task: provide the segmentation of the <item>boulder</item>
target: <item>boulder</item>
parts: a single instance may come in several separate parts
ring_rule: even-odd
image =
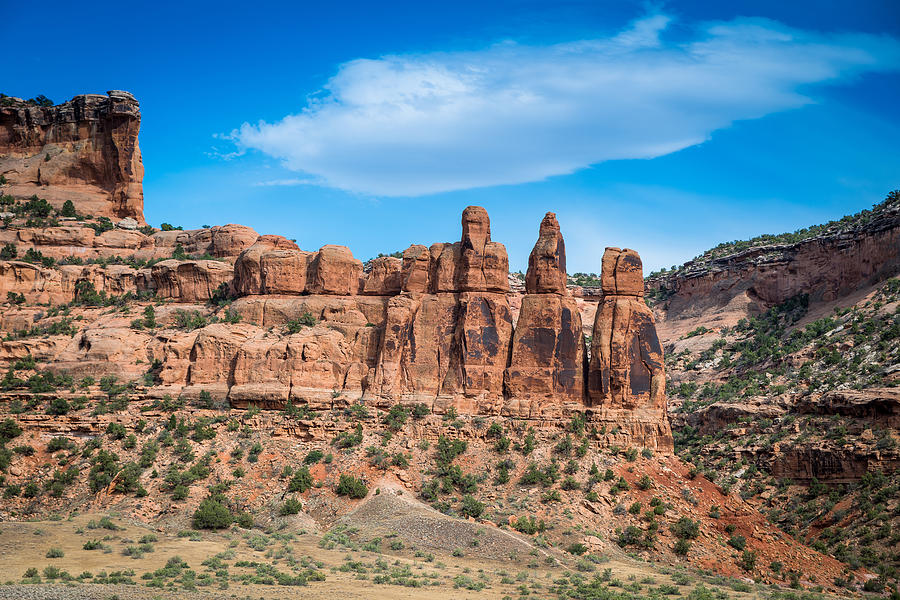
[[[17,237],[20,242],[37,246],[72,246],[93,247],[96,234],[94,229],[77,225],[65,225],[65,226],[36,229],[27,228],[17,231]]]
[[[307,278],[309,265],[315,254],[293,249],[271,249],[262,253],[260,260],[260,265],[262,276],[262,290],[267,294],[291,294],[300,295],[306,291],[308,282]]]
[[[601,286],[604,294],[611,294],[644,297],[644,284],[642,272],[642,262],[637,252],[633,250],[608,247],[605,252],[602,261]]]
[[[134,250],[142,248],[150,248],[154,245],[152,239],[137,231],[132,231],[121,229],[113,229],[104,232],[94,239],[94,246],[96,247]]]
[[[431,258],[431,253],[429,249],[422,245],[412,245],[404,251],[402,260],[401,273],[401,288],[403,292],[427,293],[430,287],[430,278],[429,278]]]

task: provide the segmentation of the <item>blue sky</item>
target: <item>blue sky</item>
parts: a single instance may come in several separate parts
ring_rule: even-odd
[[[629,246],[641,252],[647,270],[680,263],[721,241],[795,229],[868,208],[897,186],[900,169],[900,5],[891,0],[790,2],[551,2],[475,2],[312,3],[98,2],[85,11],[63,2],[15,3],[4,9],[6,57],[0,91],[25,98],[43,93],[58,103],[80,93],[126,88],[141,101],[146,219],[154,224],[166,221],[187,227],[234,222],[296,239],[305,250],[331,243],[346,244],[362,259],[417,243],[458,240],[461,209],[473,203],[488,208],[494,239],[507,244],[512,268],[524,268],[544,211],[556,211],[566,239],[570,271],[598,271],[604,246]]]

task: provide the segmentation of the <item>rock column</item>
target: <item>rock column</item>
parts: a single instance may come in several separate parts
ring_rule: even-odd
[[[585,350],[580,312],[574,300],[567,294],[565,246],[555,214],[547,213],[541,223],[538,239],[529,257],[529,264],[526,276],[526,290],[512,342],[510,364],[505,373],[505,387],[508,398],[506,413],[524,417],[549,415],[558,412],[565,403],[575,403],[580,407],[584,400]]]

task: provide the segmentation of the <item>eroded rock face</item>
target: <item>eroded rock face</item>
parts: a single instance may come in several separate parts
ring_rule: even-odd
[[[510,408],[518,414],[531,415],[566,402],[582,404],[584,400],[585,348],[580,314],[574,300],[568,297],[555,294],[529,294],[524,297],[512,342],[510,365],[506,372],[506,390],[515,407]]]
[[[258,237],[257,241],[252,245],[240,253],[235,262],[234,269],[234,284],[235,292],[240,295],[264,293],[262,256],[271,250],[288,250],[299,251],[297,244],[281,236],[273,235],[264,235]],[[305,288],[305,270],[303,274]]]
[[[362,286],[362,293],[369,295],[396,295],[401,291],[402,277],[402,263],[401,259],[390,257],[380,257],[373,260],[371,264],[371,269],[367,277],[364,278]]]
[[[510,364],[505,373],[506,392],[509,397],[507,413],[523,416],[535,416],[559,411],[560,405],[567,403],[582,405],[584,401],[585,349],[580,312],[574,300],[568,296],[566,289],[565,248],[559,225],[553,213],[547,213],[541,224],[538,239],[529,258],[529,266],[526,276],[526,294],[522,299],[512,341]]]
[[[663,354],[656,331],[653,315],[643,299],[642,268],[640,258],[632,249],[607,248],[603,258],[601,279],[604,291],[594,322],[590,364],[588,372],[588,387],[589,405],[604,411],[625,412],[632,418],[643,415],[640,419],[648,426],[655,426],[659,429],[654,437],[660,441],[663,448],[671,448],[672,441],[670,427],[666,413],[665,378]]]
[[[656,332],[652,313],[643,301],[643,286],[636,287],[633,282],[642,281],[640,258],[635,251],[607,248],[603,258],[602,280],[605,293],[595,319],[589,378],[589,392],[592,404],[631,408],[644,407],[665,409],[665,382],[662,351]]]
[[[230,284],[233,277],[233,269],[231,265],[223,262],[208,260],[200,260],[180,261],[172,259],[155,264],[151,269],[152,283],[158,297],[176,299],[183,302],[195,302],[209,300],[222,284]]]
[[[17,232],[45,248],[66,248],[79,243],[95,245],[103,238],[166,256],[180,245],[184,253],[218,255],[220,260],[165,260],[139,270],[125,265],[66,265],[52,269],[18,261],[0,261],[0,292],[25,293],[30,302],[70,302],[84,281],[109,294],[152,291],[159,297],[196,305],[190,310],[213,311],[204,305],[224,284],[239,296],[228,308],[240,317],[240,323],[216,323],[191,331],[176,330],[178,304],[157,304],[155,330],[132,328],[133,315],[110,313],[64,341],[11,340],[0,348],[1,358],[32,355],[53,358],[60,369],[91,374],[102,372],[106,360],[120,362],[119,375],[138,378],[155,359],[161,363],[153,393],[193,398],[204,391],[236,407],[258,404],[273,409],[290,402],[326,409],[356,401],[383,408],[399,403],[423,403],[439,414],[454,409],[463,414],[512,416],[517,418],[563,420],[580,411],[602,432],[604,444],[637,445],[667,452],[672,445],[665,413],[661,358],[650,315],[633,283],[640,280],[640,260],[633,251],[610,250],[604,260],[604,280],[611,283],[595,327],[595,359],[590,372],[598,386],[586,394],[586,352],[579,303],[566,290],[564,241],[553,213],[544,217],[530,262],[524,294],[510,295],[506,247],[490,240],[490,224],[485,210],[473,206],[464,210],[460,242],[410,246],[400,259],[385,256],[372,261],[368,273],[344,246],[329,246],[307,253],[281,236],[257,236],[254,231],[236,226],[144,234],[121,228],[98,235],[77,226]],[[9,326],[25,328],[36,314],[23,309],[5,319]],[[515,327],[510,297],[519,316]]]
[[[566,287],[567,279],[565,245],[560,230],[559,224],[554,213],[548,212],[540,224],[539,237],[529,257],[528,269],[526,275],[525,288],[526,294],[566,294]]]
[[[94,94],[80,95],[65,103],[50,107],[32,106],[17,102],[0,108],[0,171],[10,183],[4,191],[20,199],[36,194],[60,209],[66,200],[72,200],[78,212],[119,219],[130,217],[143,224],[143,168],[138,141],[140,122],[139,104],[129,92],[109,91],[106,96]]]
[[[720,326],[733,326],[741,319],[762,312],[799,294],[809,294],[810,303],[835,301],[900,272],[900,206],[895,201],[874,212],[870,218],[844,231],[825,234],[795,243],[753,247],[727,256],[689,261],[676,271],[660,275],[647,282],[647,289],[663,293],[665,299],[657,312],[665,318],[661,327],[667,335],[666,343],[675,340],[688,330],[680,327],[683,322],[687,328],[692,322],[715,323]]]

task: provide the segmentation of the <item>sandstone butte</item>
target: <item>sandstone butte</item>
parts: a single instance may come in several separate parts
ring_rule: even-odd
[[[401,258],[376,258],[367,268],[344,246],[330,245],[308,252],[279,235],[259,235],[248,227],[228,225],[190,231],[156,231],[144,226],[141,159],[137,138],[141,118],[138,103],[128,92],[112,91],[106,95],[82,95],[55,107],[38,107],[15,101],[0,109],[0,170],[7,182],[1,192],[20,200],[37,194],[58,208],[71,199],[78,213],[112,219],[118,226],[101,232],[74,218],[40,228],[13,223],[0,231],[0,245],[13,244],[22,256],[29,248],[56,259],[131,256],[138,260],[167,259],[142,269],[125,265],[69,264],[52,267],[16,260],[0,261],[0,295],[21,294],[30,302],[59,304],[72,301],[85,283],[109,294],[148,292],[177,303],[204,303],[218,293],[236,297],[230,308],[242,317],[239,324],[219,323],[189,332],[170,330],[158,336],[109,320],[86,324],[68,343],[27,340],[3,342],[0,358],[10,360],[30,353],[48,366],[77,376],[114,374],[133,379],[144,360],[160,361],[160,385],[150,393],[194,396],[205,390],[235,406],[283,407],[288,402],[319,408],[357,401],[378,406],[425,403],[436,412],[550,420],[567,419],[578,410],[601,432],[601,444],[644,447],[671,453],[672,437],[666,410],[662,354],[651,314],[644,303],[640,257],[633,250],[608,249],[602,260],[604,293],[593,327],[593,343],[586,347],[580,307],[566,287],[565,245],[554,213],[545,215],[529,262],[524,295],[510,290],[508,257],[504,244],[492,240],[488,212],[474,205],[463,210],[460,242],[410,246]],[[317,323],[291,335],[284,326],[306,315]],[[5,315],[4,327],[14,327],[23,315]],[[184,255],[209,258],[184,260],[171,257],[177,248]]]

